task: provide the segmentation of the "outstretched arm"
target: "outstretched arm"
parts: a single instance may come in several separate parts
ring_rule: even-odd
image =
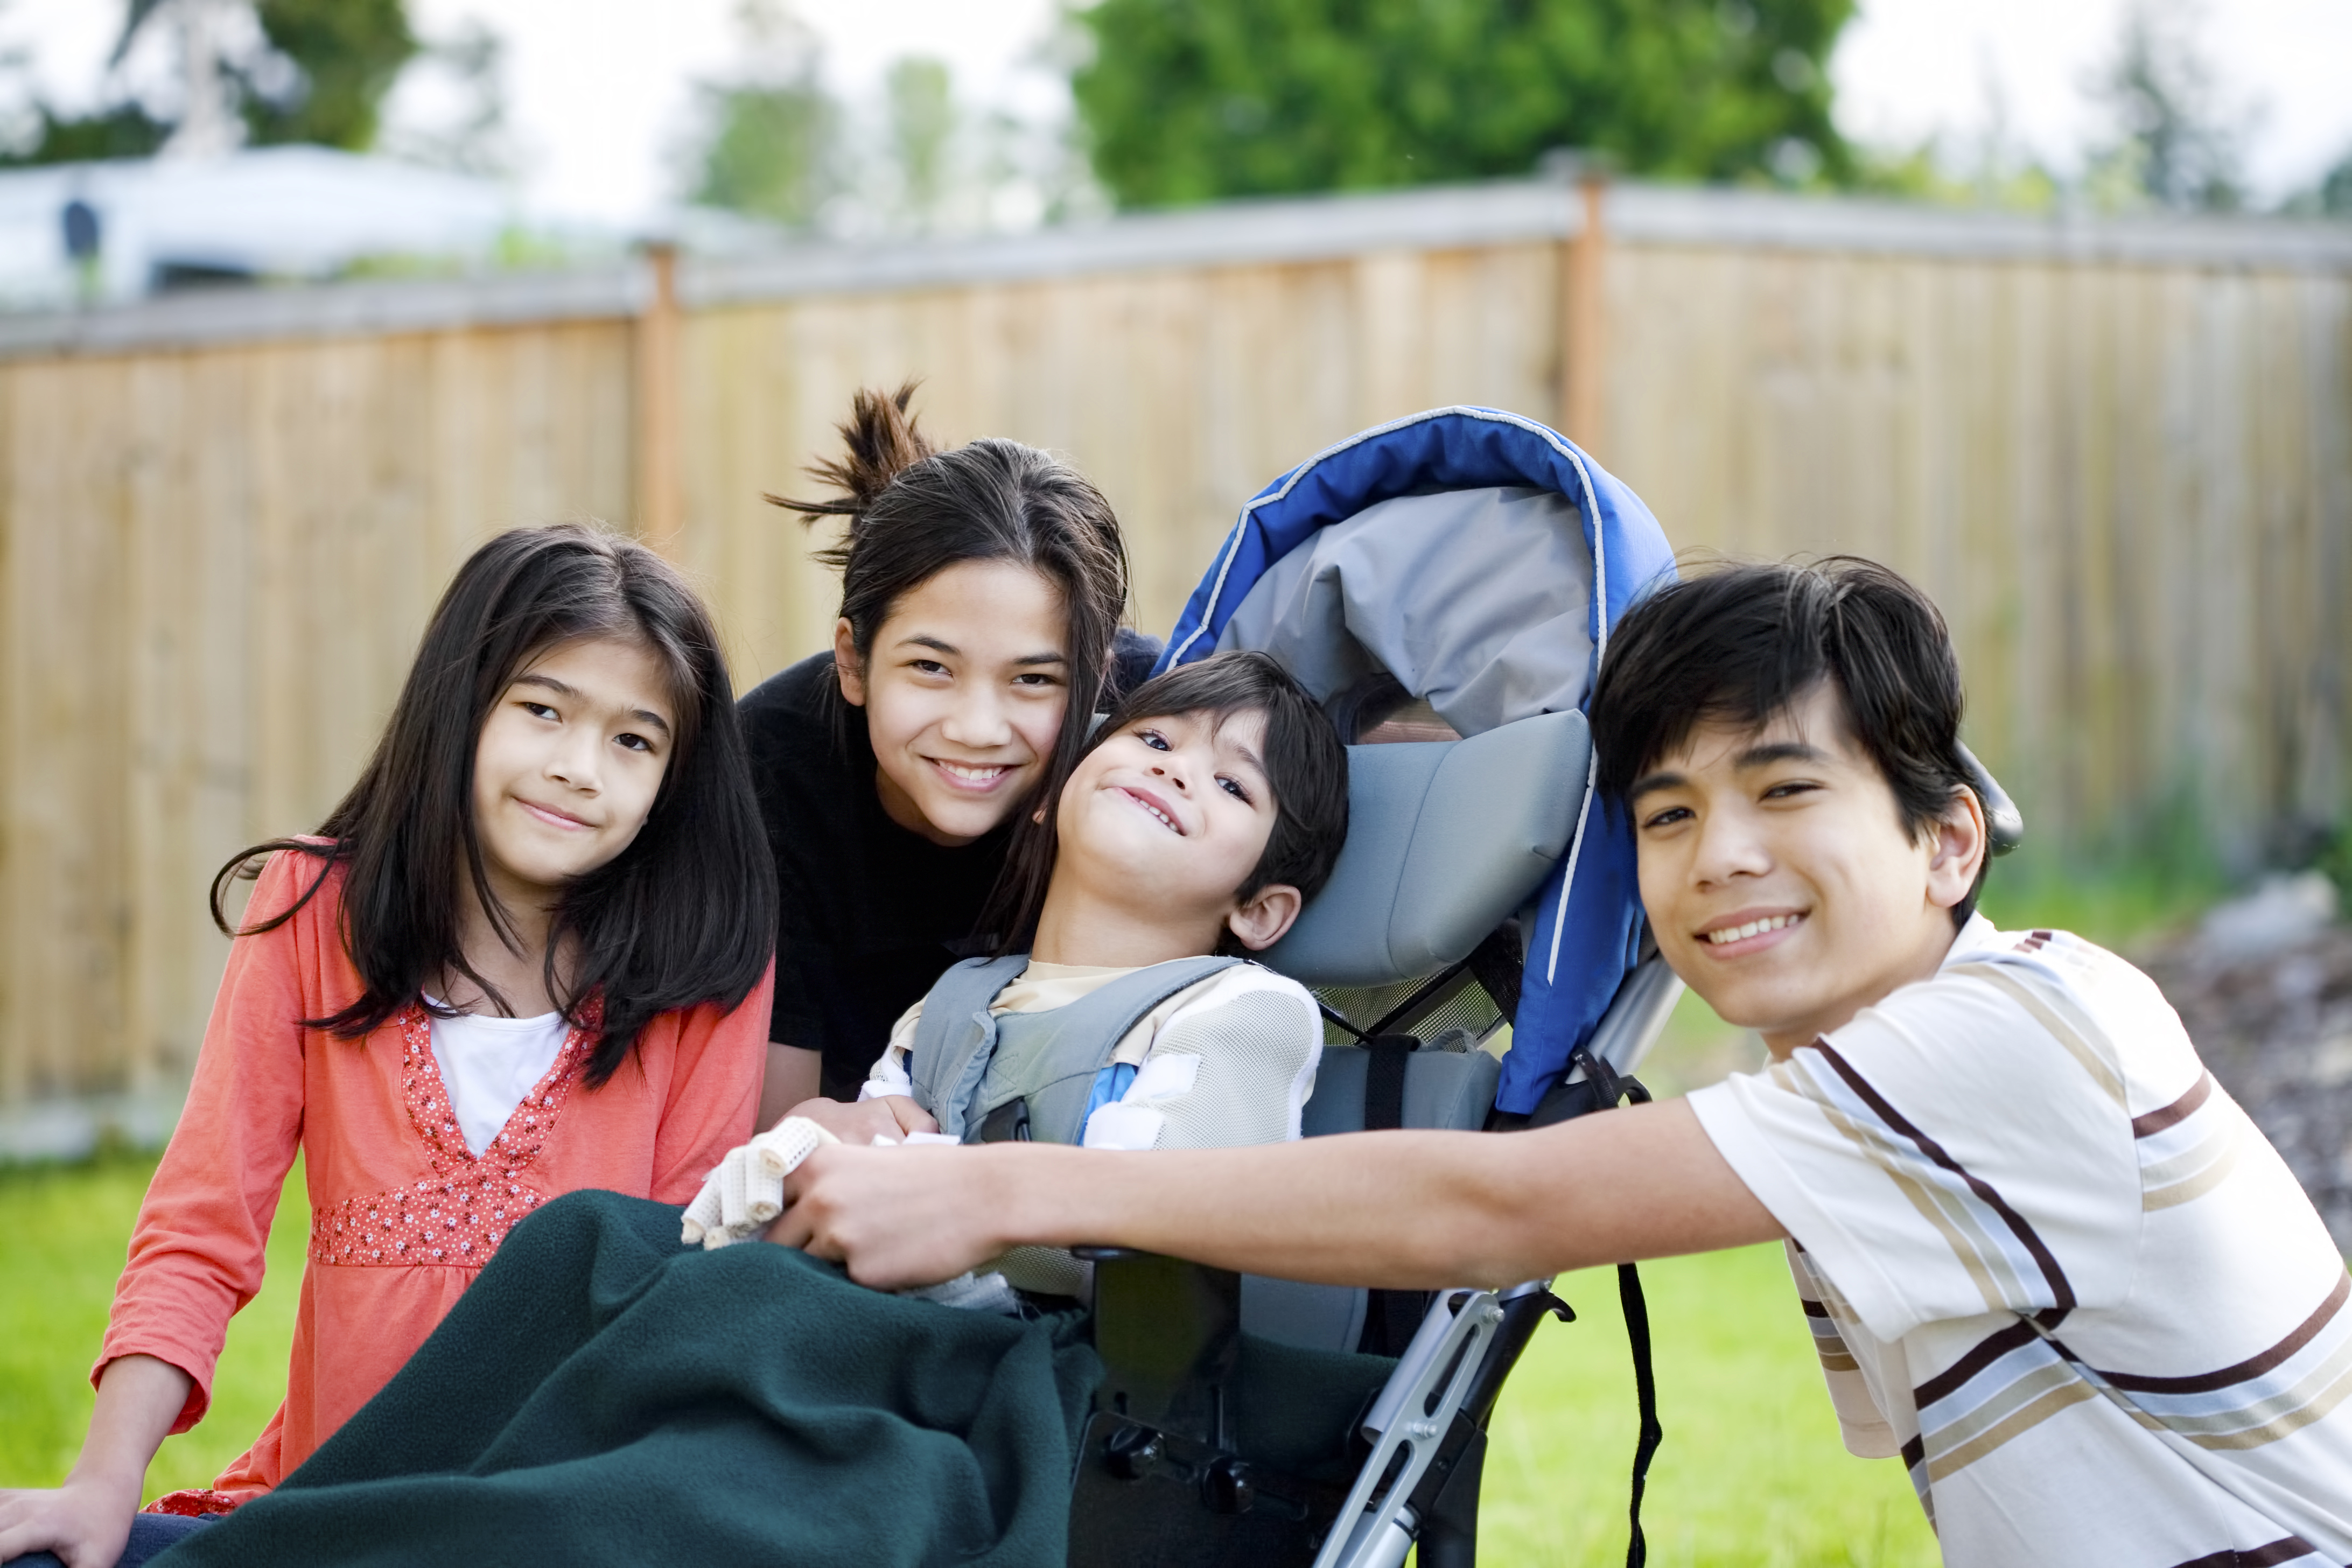
[[[1702,1251],[1777,1238],[1785,1233],[1718,1153],[1685,1102],[1622,1109],[1529,1133],[1376,1132],[1253,1148],[1125,1153],[1021,1143],[967,1149],[821,1149],[786,1184],[790,1205],[768,1236],[846,1264],[862,1284],[892,1289],[950,1278],[1016,1245],[1116,1245],[1177,1256],[1231,1269],[1318,1282],[1420,1289],[1514,1283],[1591,1265]]]

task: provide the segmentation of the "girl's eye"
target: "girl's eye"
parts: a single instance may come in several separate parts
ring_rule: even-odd
[[[949,673],[945,666],[934,660],[919,658],[910,661],[910,668],[920,673],[928,675],[945,675]]]
[[[1245,805],[1251,803],[1251,797],[1246,789],[1238,780],[1224,776],[1219,776],[1216,781],[1220,788]]]
[[[1643,828],[1656,828],[1671,826],[1679,821],[1690,817],[1691,814],[1687,808],[1678,806],[1661,811],[1645,819],[1643,824]]]
[[[1814,791],[1821,786],[1811,781],[1789,781],[1771,786],[1764,792],[1764,799],[1787,799],[1801,794]]]
[[[615,743],[626,749],[649,753],[654,750],[654,746],[646,738],[634,733],[625,732],[615,738]]]
[[[541,719],[552,721],[561,717],[552,707],[545,704],[525,700],[521,704],[531,716]]]
[[[1166,752],[1173,749],[1159,731],[1150,730],[1137,731],[1138,737],[1147,745],[1156,750]]]
[[[1061,683],[1058,678],[1049,673],[1041,671],[1018,673],[1013,679],[1013,684],[1018,687],[1024,687],[1034,689],[1045,689],[1058,687]]]

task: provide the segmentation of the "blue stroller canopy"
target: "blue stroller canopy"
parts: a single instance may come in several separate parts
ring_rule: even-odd
[[[1170,635],[1158,671],[1230,647],[1260,647],[1279,657],[1318,700],[1330,705],[1370,678],[1390,678],[1466,737],[1547,711],[1584,710],[1610,629],[1651,584],[1673,574],[1672,550],[1643,501],[1567,439],[1535,421],[1496,410],[1460,405],[1415,415],[1349,437],[1276,479],[1244,506],[1234,528]],[[1529,1112],[1590,1036],[1637,959],[1642,925],[1630,822],[1593,806],[1591,773],[1559,784],[1581,803],[1570,847],[1538,895],[1510,1047],[1496,1101],[1503,1111]]]

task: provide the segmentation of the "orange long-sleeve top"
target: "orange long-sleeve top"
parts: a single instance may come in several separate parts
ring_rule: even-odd
[[[340,937],[341,867],[286,924],[234,941],[184,1112],[142,1204],[93,1379],[117,1356],[143,1352],[182,1368],[195,1383],[173,1430],[184,1431],[204,1416],[228,1321],[259,1289],[271,1217],[298,1148],[304,1152],[312,1219],[284,1403],[251,1447],[205,1491],[159,1503],[178,1511],[230,1507],[265,1492],[298,1466],[383,1386],[439,1323],[516,1221],[570,1189],[602,1188],[683,1205],[726,1152],[751,1135],[764,1059],[772,972],[731,1012],[708,1004],[659,1016],[603,1088],[581,1081],[592,1041],[578,1029],[480,1158],[467,1150],[431,1048],[429,1017],[415,1005],[359,1040],[301,1026],[348,1006],[363,990]],[[248,924],[288,908],[320,868],[315,858],[281,853],[264,869],[247,909]]]

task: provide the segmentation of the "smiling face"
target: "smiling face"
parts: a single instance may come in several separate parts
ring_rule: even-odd
[[[1221,928],[1229,928],[1253,950],[1270,944],[1286,929],[1299,904],[1295,889],[1262,889],[1245,905],[1236,896],[1256,871],[1276,821],[1277,806],[1262,759],[1266,720],[1262,712],[1245,711],[1223,716],[1197,713],[1139,718],[1101,742],[1081,761],[1063,791],[1055,820],[1060,849],[1055,879],[1089,885],[1104,899],[1147,897],[1157,917],[1190,931],[1199,952],[1210,951]]]
[[[571,881],[612,861],[629,847],[646,821],[667,771],[678,722],[664,669],[650,650],[635,642],[599,637],[557,646],[529,660],[487,715],[477,741],[472,798],[473,822],[495,894],[509,907],[545,907]]]
[[[1663,953],[1675,972],[1728,1022],[1758,1029],[1777,1058],[1837,1027],[1899,986],[1934,974],[1955,937],[1950,911],[1971,889],[1986,847],[1981,811],[1973,795],[1962,791],[1945,817],[1916,843],[1906,831],[1885,776],[1853,740],[1838,690],[1824,680],[1757,731],[1712,721],[1695,726],[1685,743],[1645,771],[1628,794],[1636,831],[1642,898]]]
[[[861,662],[845,619],[837,625],[835,652],[844,697],[866,710],[881,803],[893,822],[938,844],[952,847],[971,842],[1002,824],[1035,786],[1056,744],[1068,695],[1067,617],[1062,594],[1049,579],[1019,563],[986,560],[950,565],[897,598]]]

